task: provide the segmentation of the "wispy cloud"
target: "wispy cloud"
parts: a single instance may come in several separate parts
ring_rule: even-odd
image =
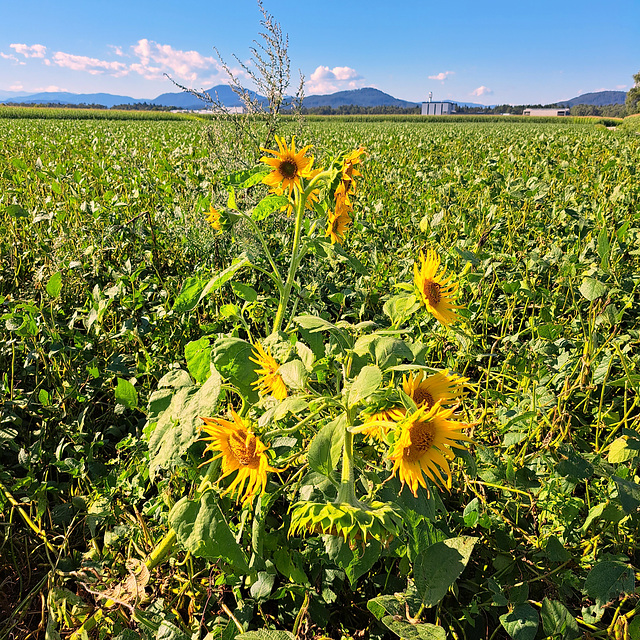
[[[160,44],[145,38],[138,41],[136,45],[132,47],[132,51],[139,61],[130,65],[131,70],[150,80],[163,78],[164,72],[179,80],[194,84],[199,80],[203,82],[210,81],[217,79],[221,81],[227,78],[221,65],[215,58],[203,55],[196,51],[186,51],[174,49],[169,45]]]
[[[444,83],[448,76],[453,75],[456,73],[452,71],[445,71],[439,73],[435,75],[428,76],[428,78],[432,80],[436,80],[441,81],[443,85]]]
[[[0,58],[1,58],[15,62],[22,65],[27,64],[23,61],[20,61],[15,55],[11,54],[7,54],[3,52],[0,52]]]
[[[83,71],[93,75],[101,74],[106,72],[116,77],[120,77],[128,74],[129,72],[127,65],[121,62],[101,60],[97,58],[66,53],[57,51],[52,55],[53,63],[58,66],[76,71]]]
[[[53,65],[70,70],[96,75],[102,74],[116,77],[120,77],[135,73],[149,80],[163,79],[165,73],[179,82],[192,86],[223,83],[229,80],[220,62],[213,57],[201,55],[198,51],[174,49],[171,45],[158,43],[143,37],[127,49],[116,45],[108,45],[111,55],[107,57],[116,59],[104,59],[60,51],[47,54],[47,48],[40,44],[31,45],[15,43],[10,45],[15,53],[0,53],[0,57],[19,64],[26,64],[21,58],[38,58],[47,66]],[[345,76],[344,68],[336,68],[339,77]],[[237,76],[247,75],[242,71],[234,69]]]
[[[27,58],[44,58],[46,53],[46,47],[40,44],[30,45],[15,43],[8,46],[13,49],[19,54]]]
[[[324,94],[344,90],[358,89],[362,84],[363,78],[354,69],[344,66],[331,69],[327,66],[320,66],[317,67],[310,77],[306,88],[307,92],[317,94]]]
[[[38,87],[33,90],[34,93],[47,92],[68,92],[67,88],[60,87],[56,85],[47,85],[49,86]]]
[[[12,91],[22,91],[24,87],[23,87],[22,83],[18,82],[9,87],[9,90]]]
[[[622,90],[627,89],[627,86],[629,85],[623,84],[621,85],[616,85],[616,90]]]
[[[485,86],[481,86],[472,91],[470,95],[477,97],[479,97],[485,95],[491,95],[493,94],[493,90]]]

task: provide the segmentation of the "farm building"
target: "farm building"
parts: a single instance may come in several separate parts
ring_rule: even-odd
[[[441,115],[452,114],[454,113],[453,104],[449,102],[422,102],[421,115]]]
[[[523,115],[528,116],[570,116],[570,109],[559,109],[537,108],[528,108],[523,110]]]

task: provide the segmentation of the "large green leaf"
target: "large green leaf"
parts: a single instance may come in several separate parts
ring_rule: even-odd
[[[353,557],[349,563],[343,567],[351,585],[355,585],[359,578],[370,570],[381,555],[382,547],[376,540],[369,542],[365,547],[357,546],[353,549]]]
[[[265,219],[274,212],[288,205],[290,200],[284,196],[270,195],[261,200],[251,213],[252,218],[258,221]]]
[[[249,569],[245,555],[233,536],[218,504],[216,495],[212,491],[208,491],[197,500],[190,500],[185,496],[175,504],[169,515],[169,521],[177,536],[178,541],[195,556],[213,560],[221,558],[241,572],[248,572]]]
[[[414,564],[414,578],[416,588],[422,599],[423,604],[428,608],[437,605],[465,568],[468,562],[477,538],[465,537],[452,538],[433,544],[418,555]]]
[[[402,594],[396,594],[394,595],[389,595],[379,596],[368,601],[367,606],[369,610],[377,619],[381,620],[386,615],[394,616],[404,614],[406,601]]]
[[[529,604],[523,604],[516,607],[509,613],[500,616],[500,622],[512,639],[516,640],[534,640],[539,624],[539,616],[535,609]]]
[[[383,376],[382,372],[377,366],[369,365],[362,368],[362,369],[350,387],[348,395],[348,407],[351,408],[374,393],[379,387],[382,382]]]
[[[262,181],[262,179],[272,171],[267,165],[261,164],[251,169],[239,171],[231,174],[220,180],[222,185],[238,188],[248,188]]]
[[[201,388],[192,384],[181,386],[173,391],[168,407],[160,413],[155,427],[149,436],[149,469],[150,477],[152,480],[159,469],[169,468],[181,464],[181,457],[197,439],[202,422],[200,418],[215,415],[222,382],[220,376],[215,370]],[[157,403],[161,397],[156,397],[151,399]],[[163,395],[162,400],[166,402],[167,397]]]
[[[600,297],[604,296],[608,292],[608,287],[603,283],[593,278],[585,277],[579,288],[580,293],[589,301],[593,301]]]
[[[236,636],[234,640],[295,640],[295,636],[291,633],[287,631],[277,630],[259,630],[257,631],[250,631]]]
[[[543,624],[543,628],[546,635],[565,640],[574,640],[581,636],[577,623],[575,619],[561,602],[557,601],[552,601],[545,597],[542,603],[541,612],[541,616]]]
[[[422,623],[414,624],[405,620],[399,619],[395,616],[386,616],[381,619],[386,626],[403,640],[446,640],[446,631],[441,627],[428,623]]]
[[[59,270],[51,276],[46,286],[46,290],[50,297],[57,298],[60,294],[62,286],[62,274]]]
[[[203,383],[207,380],[211,373],[211,346],[208,338],[203,337],[198,340],[188,343],[185,348],[185,355],[188,370],[198,383]]]
[[[180,292],[173,305],[172,309],[173,313],[182,314],[194,309],[204,297],[213,291],[217,290],[233,277],[235,273],[242,268],[251,264],[247,257],[243,257],[224,270],[216,274],[209,280],[194,277],[190,277],[186,279]]]
[[[251,402],[255,401],[259,395],[252,385],[258,379],[255,369],[259,366],[249,359],[253,356],[253,346],[247,341],[232,337],[227,337],[216,340],[213,346],[212,359],[216,368],[222,376],[238,388],[247,399]]]
[[[343,414],[331,422],[325,425],[316,435],[311,442],[308,455],[309,465],[312,469],[326,476],[330,476],[331,472],[336,468],[341,455],[344,439],[344,434],[346,422],[346,416]]]
[[[132,383],[119,377],[117,380],[117,385],[115,391],[115,397],[116,403],[122,405],[128,409],[135,409],[138,405],[138,397],[136,389]]]
[[[592,568],[587,576],[584,585],[584,591],[586,595],[596,600],[596,604],[603,608],[610,601],[616,599],[622,594],[633,594],[635,589],[635,584],[634,571],[632,567],[621,562],[615,561],[601,561]]]

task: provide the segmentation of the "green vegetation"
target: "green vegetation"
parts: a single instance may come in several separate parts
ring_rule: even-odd
[[[0,119],[44,119],[59,120],[63,119],[74,120],[179,120],[192,119],[196,116],[183,113],[172,113],[160,110],[127,110],[107,109],[103,107],[82,108],[41,106],[42,107],[6,106],[0,105]]]
[[[625,104],[627,112],[627,115],[631,115],[640,113],[640,71],[633,76],[634,84],[627,94]]]
[[[15,118],[0,108],[0,408],[0,637],[47,630],[49,637],[143,638],[222,638],[272,638],[390,638],[481,639],[636,638],[640,632],[636,580],[639,569],[640,447],[640,326],[638,312],[640,220],[640,140],[626,120],[615,132],[575,120],[504,117],[383,117],[310,118],[297,146],[313,142],[317,166],[325,166],[343,150],[367,148],[353,202],[354,222],[341,246],[317,238],[300,262],[286,316],[313,314],[320,324],[281,323],[298,362],[305,360],[313,389],[340,388],[346,360],[385,376],[357,384],[349,409],[387,397],[409,367],[447,368],[469,378],[472,386],[459,412],[475,442],[452,461],[452,489],[412,493],[390,474],[382,446],[355,434],[352,451],[357,493],[396,504],[403,517],[399,532],[383,546],[371,540],[348,542],[330,535],[288,536],[292,496],[329,502],[336,496],[336,432],[322,413],[300,425],[298,405],[274,411],[256,395],[245,409],[263,428],[275,421],[282,433],[270,441],[271,464],[285,471],[270,475],[266,494],[243,508],[224,492],[215,466],[197,468],[211,456],[193,436],[201,415],[225,415],[228,405],[240,410],[233,387],[252,377],[228,346],[270,334],[279,299],[266,252],[282,275],[289,270],[293,219],[274,207],[248,221],[234,218],[263,200],[266,187],[229,180],[209,155],[206,122],[163,114],[126,112],[126,121]],[[410,310],[414,262],[428,247],[436,250],[460,287],[461,323],[443,327],[426,313]],[[203,219],[213,205],[226,216],[221,234]],[[159,432],[188,437],[182,442],[159,439]],[[303,460],[286,459],[315,442]],[[264,271],[240,268],[238,257]],[[311,466],[296,477],[297,463]]]

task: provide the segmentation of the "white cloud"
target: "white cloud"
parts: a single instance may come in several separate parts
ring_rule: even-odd
[[[10,48],[13,48],[17,53],[22,55],[28,58],[44,58],[46,53],[46,47],[40,44],[30,45],[15,43],[17,44],[10,44]]]
[[[12,91],[22,91],[24,88],[22,84],[23,83],[17,82],[9,87],[9,90]]]
[[[616,90],[623,90],[627,88],[627,85],[625,84],[621,84],[623,85],[616,85]]]
[[[363,78],[354,69],[344,66],[331,68],[321,65],[312,73],[305,88],[307,93],[312,94],[324,94],[336,92],[342,90],[348,90],[360,88],[362,84]]]
[[[494,91],[485,86],[481,86],[472,91],[470,95],[477,97],[479,97],[485,95],[492,95]]]
[[[112,50],[114,54],[120,57],[122,57],[125,55],[121,47],[120,46],[112,45],[107,45],[108,48]]]
[[[145,38],[138,41],[136,45],[132,47],[133,53],[138,57],[139,62],[130,65],[131,70],[141,75],[146,79],[160,79],[166,73],[179,80],[188,83],[195,84],[203,73],[207,76],[206,81],[210,82],[226,80],[226,75],[221,65],[215,58],[203,55],[196,51],[185,51],[174,49],[169,45],[160,44]],[[200,82],[205,82],[204,77]]]
[[[436,80],[441,81],[443,85],[445,83],[444,82],[449,75],[453,75],[456,73],[452,71],[447,71],[443,72],[440,72],[440,73],[436,75],[428,76],[428,78],[432,80]]]
[[[35,93],[46,92],[67,92],[69,91],[65,88],[60,87],[55,85],[49,85],[45,87],[38,87],[32,91]]]
[[[121,62],[100,60],[100,59],[66,53],[57,51],[53,55],[53,62],[58,66],[76,71],[85,71],[92,75],[100,74],[107,72],[116,77],[127,75],[129,71],[127,65]]]
[[[7,54],[3,52],[0,52],[0,57],[4,59],[12,61],[22,65],[27,64],[24,62],[20,61],[17,57],[12,54]]]

